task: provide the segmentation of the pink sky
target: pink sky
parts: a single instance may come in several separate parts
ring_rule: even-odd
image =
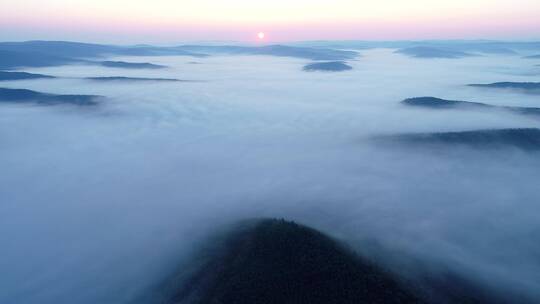
[[[460,39],[536,39],[540,38],[540,1],[536,0],[475,0],[434,1],[422,0],[398,1],[394,0],[365,1],[339,0],[329,1],[313,0],[281,1],[257,1],[231,0],[227,1],[193,0],[176,1],[168,0],[139,1],[117,0],[3,0],[0,4],[0,40],[52,39],[124,43],[171,43],[190,40],[221,40],[254,41],[258,32],[265,32],[267,42],[334,39],[343,40]]]

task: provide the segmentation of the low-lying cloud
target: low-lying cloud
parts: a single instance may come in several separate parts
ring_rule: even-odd
[[[538,154],[514,149],[481,150],[450,146],[441,151],[398,146],[387,148],[372,144],[372,136],[417,132],[438,132],[501,128],[538,128],[538,120],[502,111],[431,110],[404,107],[399,101],[413,96],[437,96],[451,100],[479,101],[502,106],[534,106],[535,96],[503,91],[477,90],[464,84],[489,82],[502,76],[491,69],[500,60],[520,68],[522,59],[493,56],[431,61],[408,58],[386,50],[365,51],[361,60],[348,62],[354,69],[345,73],[304,73],[301,68],[310,60],[261,56],[216,56],[198,59],[199,65],[188,64],[190,57],[155,57],[151,62],[170,67],[162,70],[126,70],[123,76],[133,77],[207,80],[203,82],[95,82],[80,78],[119,76],[107,68],[83,65],[31,69],[27,71],[66,78],[4,82],[3,87],[28,89],[59,94],[82,94],[107,96],[98,111],[65,106],[43,107],[13,104],[0,106],[0,196],[0,241],[4,248],[0,263],[0,302],[21,303],[129,303],[160,282],[171,269],[183,264],[207,234],[230,222],[253,217],[282,217],[311,225],[351,244],[358,251],[396,269],[406,261],[392,258],[397,251],[404,260],[417,259],[436,268],[449,268],[497,291],[523,294],[532,301],[540,298],[539,227]],[[141,58],[111,58],[113,61],[139,62]],[[502,75],[512,81],[523,77]]]

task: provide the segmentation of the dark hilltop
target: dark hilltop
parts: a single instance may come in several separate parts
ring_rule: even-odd
[[[43,105],[56,105],[65,104],[81,106],[90,106],[98,104],[98,100],[102,96],[90,95],[61,95],[37,92],[35,91],[23,89],[16,89],[0,88],[0,103],[23,103]]]
[[[490,107],[489,105],[481,103],[473,102],[461,101],[440,99],[440,98],[425,96],[427,97],[418,97],[408,98],[402,101],[402,103],[408,106],[424,107],[433,108],[446,108],[467,107]]]
[[[343,71],[352,70],[352,67],[341,61],[334,61],[332,62],[326,62],[312,63],[305,66],[303,68],[304,71],[312,72],[313,71],[337,72]]]
[[[183,80],[170,78],[150,78],[134,77],[112,76],[108,77],[90,77],[84,78],[88,80],[101,81],[127,81],[125,82],[134,81],[141,81],[143,82],[148,81],[169,82],[187,82],[187,80]]]
[[[15,80],[24,80],[33,79],[56,78],[53,76],[46,75],[40,74],[36,74],[24,72],[18,72],[0,71],[0,81]]]
[[[212,244],[198,254],[196,260],[197,268],[187,270],[183,266],[150,295],[152,299],[145,302],[209,304],[217,303],[226,304],[316,304],[379,303],[420,304],[424,303],[445,304],[505,303],[495,295],[455,274],[432,274],[422,262],[417,264],[419,276],[414,279],[406,278],[383,267],[354,252],[346,245],[312,228],[284,220],[263,219],[243,222],[219,237],[212,238]]]
[[[375,141],[387,144],[405,144],[419,146],[444,147],[445,148],[460,146],[473,148],[484,149],[516,148],[525,151],[533,152],[534,151],[540,151],[540,129],[534,128],[518,128],[514,129],[493,129],[451,132],[413,133],[402,134],[376,137]]]
[[[340,243],[313,229],[283,220],[261,220],[244,224],[226,236],[211,256],[199,269],[187,276],[183,273],[173,276],[165,288],[166,292],[163,303],[183,303],[206,304],[216,303],[229,304],[280,304],[381,303],[424,303],[420,299],[404,288],[397,280],[380,268],[362,259]]]
[[[160,69],[167,68],[166,66],[149,63],[141,62],[143,63],[137,63],[118,61],[103,61],[98,63],[101,65],[107,67],[115,68],[136,69]]]
[[[495,82],[497,83],[481,84],[470,84],[467,86],[476,87],[486,88],[501,89],[511,89],[524,91],[528,93],[540,94],[540,82]]]
[[[409,98],[402,101],[402,104],[409,106],[416,107],[421,107],[435,109],[487,109],[504,110],[512,112],[517,114],[528,115],[540,116],[540,108],[534,107],[503,106],[499,106],[491,105],[483,103],[475,102],[462,101],[452,100],[447,100],[434,97],[415,97],[413,98]]]

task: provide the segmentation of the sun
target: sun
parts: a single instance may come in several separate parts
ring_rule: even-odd
[[[260,40],[264,39],[265,37],[265,33],[263,32],[259,32],[257,35]]]

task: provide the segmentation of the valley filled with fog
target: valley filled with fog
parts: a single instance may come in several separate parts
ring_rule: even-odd
[[[417,58],[398,53],[392,48],[359,49],[360,56],[343,60],[353,69],[340,72],[304,71],[303,67],[314,62],[310,59],[262,54],[217,54],[210,56],[110,56],[104,59],[115,62],[152,62],[148,69],[113,67],[77,62],[67,65],[20,68],[25,72],[50,75],[57,78],[0,81],[0,87],[66,95],[99,95],[96,105],[0,103],[0,235],[1,303],[133,303],[162,282],[173,268],[189,267],[189,257],[207,236],[229,224],[247,218],[272,217],[297,221],[314,227],[352,246],[358,253],[412,279],[426,272],[457,274],[501,295],[519,296],[532,303],[540,299],[540,150],[501,144],[486,147],[439,143],[426,145],[382,140],[405,134],[524,128],[540,128],[540,115],[528,115],[497,108],[458,108],[442,109],[408,106],[400,101],[409,98],[426,96],[506,107],[540,107],[539,91],[476,87],[467,85],[503,82],[536,82],[540,76],[540,62],[510,54],[487,54],[457,58]],[[145,79],[94,79],[90,77],[125,77]]]

